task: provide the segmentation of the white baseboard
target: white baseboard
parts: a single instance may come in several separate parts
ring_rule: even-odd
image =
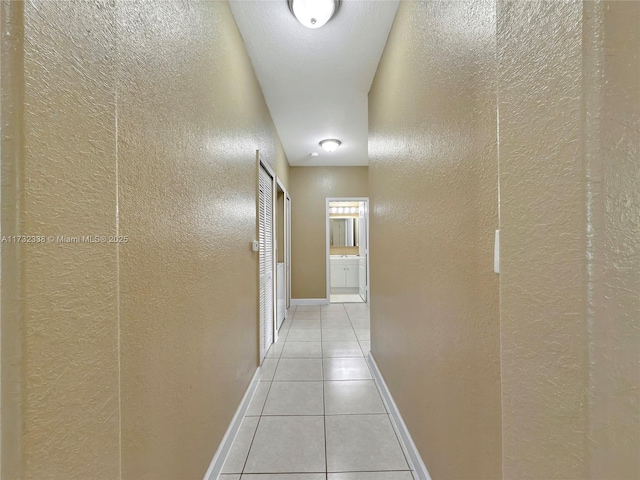
[[[391,421],[396,432],[401,440],[402,447],[413,471],[419,480],[432,480],[423,461],[402,418],[398,409],[379,369],[372,354],[367,355],[367,362],[371,368],[375,382],[381,394],[384,403],[390,414]]]
[[[325,299],[319,298],[317,299],[291,299],[291,305],[325,305],[330,303],[329,299]]]
[[[248,408],[255,391],[258,385],[260,377],[260,367],[258,367],[227,430],[219,446],[205,475],[203,480],[217,480],[222,470],[225,461],[240,427],[241,423]]]

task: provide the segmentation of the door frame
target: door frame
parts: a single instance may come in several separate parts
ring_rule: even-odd
[[[285,268],[287,269],[287,276],[286,280],[287,284],[286,291],[287,289],[286,298],[286,317],[288,318],[289,314],[289,310],[291,306],[292,292],[291,257],[292,233],[291,224],[292,226],[291,215],[292,210],[291,205],[292,201],[289,192],[285,191],[285,227],[288,241],[286,245],[286,250],[285,254],[286,262]]]
[[[366,304],[370,305],[371,292],[370,285],[370,249],[369,234],[370,228],[369,201],[369,197],[327,197],[325,203],[325,214],[326,226],[325,245],[326,267],[326,302],[330,304],[330,216],[329,218],[330,212],[329,210],[331,202],[364,202],[366,205],[366,214],[367,250],[367,299]]]
[[[285,289],[285,318],[287,318],[291,300],[290,262],[291,244],[291,231],[290,206],[291,198],[288,191],[279,177],[276,177],[276,194],[278,188],[283,191],[284,205],[284,251]],[[277,195],[275,200],[277,203]]]
[[[256,150],[256,236],[259,242],[259,201],[260,189],[259,184],[260,168],[263,167],[272,180],[271,182],[272,196],[272,260],[272,306],[273,310],[272,314],[273,328],[273,344],[277,341],[278,337],[277,322],[277,269],[276,240],[275,233],[277,229],[275,216],[276,212],[277,191],[276,186],[276,176],[272,167],[262,157],[259,150]],[[257,295],[258,317],[257,322],[258,330],[258,343],[261,339],[260,324],[260,263],[258,258],[256,269],[257,269],[257,282],[258,286]],[[261,346],[259,345],[258,353],[259,361],[259,365],[262,364],[263,358],[260,358],[260,350]],[[264,359],[266,358],[267,349]]]

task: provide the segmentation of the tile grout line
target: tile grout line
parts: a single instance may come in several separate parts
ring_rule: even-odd
[[[325,468],[325,480],[329,479],[328,478],[328,466],[327,443],[326,411],[325,396],[325,383],[324,360],[324,350],[322,347],[322,327],[320,331],[321,350],[322,360],[321,359],[322,379],[322,390],[323,396],[322,400],[323,410],[323,417],[324,439]],[[322,326],[322,310],[321,308],[320,316],[321,328]]]
[[[279,366],[281,355],[278,357],[276,366],[274,371],[274,375],[270,383],[269,387],[265,401],[262,407],[260,414],[258,417],[258,422],[250,443],[240,476],[241,477],[244,475],[245,471],[254,441],[261,423],[263,416],[264,409],[266,406],[269,394],[273,385],[273,380],[275,379],[275,375]],[[283,340],[283,349],[285,344],[287,340]],[[246,412],[243,421],[247,418]],[[276,344],[274,343],[271,348]],[[287,334],[288,337],[288,331]],[[266,361],[266,355],[265,358]]]
[[[328,480],[328,451],[327,416],[350,416],[373,415],[380,416],[384,415],[389,419],[389,414],[385,406],[385,413],[338,414],[332,415],[327,415],[326,404],[326,381],[324,359],[350,359],[363,358],[365,355],[361,342],[356,333],[351,316],[343,304],[342,309],[346,316],[362,355],[352,356],[341,356],[329,357],[325,355],[323,329],[323,319],[324,315],[331,317],[333,312],[323,313],[321,308],[320,315],[320,339],[321,357],[284,357],[283,355],[286,344],[290,342],[289,334],[295,321],[295,312],[287,327],[287,334],[280,337],[282,341],[282,348],[276,357],[267,357],[277,361],[271,381],[258,417],[258,423],[254,432],[240,475],[245,475],[249,457],[259,428],[264,417],[316,417],[321,415],[265,415],[266,405],[272,389],[276,380],[275,378],[282,359],[289,360],[320,360],[321,367],[322,394],[324,434],[325,462],[325,479]],[[331,380],[336,382],[341,381],[370,381],[372,378],[353,379]],[[317,380],[278,380],[278,382],[317,382]],[[403,449],[404,458],[409,470],[393,470],[396,471],[411,471]],[[349,342],[354,340],[335,340],[335,342]],[[245,414],[243,421],[247,418],[256,418]],[[395,439],[399,441],[397,434],[394,429]],[[376,384],[376,390],[379,396],[380,394]],[[261,475],[267,472],[256,472]],[[367,371],[371,374],[368,364]],[[334,320],[332,317],[326,320]]]
[[[383,403],[386,413],[385,415],[391,424],[394,435],[399,445],[404,458],[408,468],[412,476],[414,471],[411,468],[411,464],[405,452],[405,447],[399,436],[393,423],[390,418],[390,414],[386,406],[383,401]],[[381,399],[382,395],[375,381],[374,380],[374,385],[377,391]],[[349,316],[349,320],[355,333],[355,329],[352,322],[351,317],[347,311],[347,315]],[[367,363],[367,368],[372,378],[374,378],[373,374],[370,369],[369,365]],[[364,349],[363,351],[359,338],[358,342],[362,351],[365,356]],[[368,321],[370,322],[370,317]],[[369,327],[370,330],[370,323]]]

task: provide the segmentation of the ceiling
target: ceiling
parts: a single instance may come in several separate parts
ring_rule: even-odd
[[[345,166],[368,165],[368,93],[398,7],[398,0],[343,0],[333,19],[320,29],[309,29],[300,24],[290,12],[286,0],[231,0],[230,5],[253,65],[290,164],[294,166]],[[326,138],[338,138],[343,144],[334,153],[326,153],[317,143]],[[314,158],[309,155],[315,151],[320,155]]]

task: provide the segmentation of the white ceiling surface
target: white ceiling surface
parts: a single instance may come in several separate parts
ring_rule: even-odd
[[[230,0],[230,6],[241,33],[290,164],[296,166],[345,166],[368,165],[368,94],[399,4],[398,0],[343,0],[335,16],[324,26],[318,29],[309,29],[301,25],[290,12],[286,0]],[[326,138],[337,138],[343,143],[336,152],[326,153],[317,143]],[[320,157],[310,158],[310,152],[318,152]]]

